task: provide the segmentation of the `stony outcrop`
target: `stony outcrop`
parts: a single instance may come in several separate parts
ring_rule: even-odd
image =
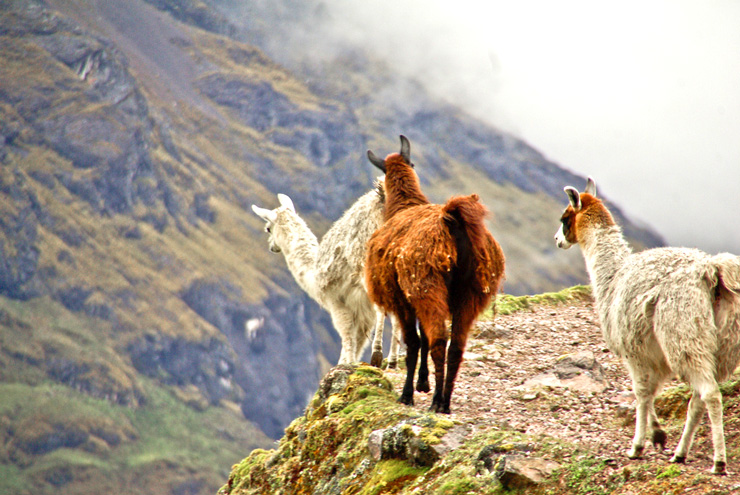
[[[487,435],[475,435],[468,427],[437,414],[425,413],[397,404],[397,396],[381,370],[367,366],[343,365],[334,368],[325,376],[303,416],[293,422],[275,450],[254,452],[234,468],[226,485],[218,492],[222,495],[240,495],[268,493],[337,495],[374,487],[381,493],[431,493],[430,487],[455,481],[453,470],[456,462],[464,462],[481,477],[487,477],[491,484],[500,483],[505,489],[534,487],[550,480],[560,466],[558,462],[529,456],[531,445],[491,441]],[[452,461],[452,453],[465,451],[472,453]]]

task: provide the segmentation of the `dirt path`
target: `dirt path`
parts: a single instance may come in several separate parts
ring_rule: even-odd
[[[452,400],[452,419],[469,424],[476,429],[512,429],[535,436],[542,434],[586,447],[615,471],[649,461],[665,461],[666,466],[680,435],[683,419],[668,420],[662,418],[669,437],[666,451],[659,452],[651,445],[646,447],[644,460],[630,460],[625,455],[634,432],[634,397],[627,372],[619,359],[606,349],[593,306],[589,301],[565,305],[541,306],[504,316],[498,315],[493,323],[479,323],[477,335],[469,340],[466,356],[457,380]],[[518,388],[523,382],[552,368],[561,356],[590,350],[603,369],[609,388],[602,392],[583,392],[557,387],[542,387],[532,390]],[[740,460],[729,453],[738,451],[737,443],[740,439],[739,409],[725,411],[725,426],[730,476],[714,478],[719,493],[740,493]],[[706,475],[712,466],[712,449],[707,417],[698,432],[684,472]],[[386,372],[400,393],[406,370]],[[426,410],[432,395],[415,393],[416,407]],[[674,380],[667,387],[678,385]]]

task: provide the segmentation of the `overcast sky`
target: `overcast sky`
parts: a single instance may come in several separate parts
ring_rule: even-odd
[[[625,209],[630,218],[648,223],[666,237],[670,244],[698,247],[714,252],[727,249],[740,255],[740,2],[736,0],[708,1],[647,0],[610,2],[531,0],[404,0],[366,0],[361,3],[340,1],[332,5],[350,38],[369,36],[366,42],[395,66],[425,80],[437,94],[467,108],[470,112],[522,138],[557,163],[580,174],[594,176],[600,191]]]

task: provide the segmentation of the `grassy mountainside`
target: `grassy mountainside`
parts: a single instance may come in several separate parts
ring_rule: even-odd
[[[92,317],[73,312],[48,297],[42,297],[23,302],[2,297],[0,301],[0,351],[0,492],[21,494],[118,492],[141,494],[164,490],[173,493],[208,493],[224,476],[223,470],[250,449],[268,446],[271,441],[255,426],[245,421],[237,403],[223,399],[218,407],[211,406],[194,385],[169,386],[167,377],[148,377],[139,373],[123,353],[117,353],[110,339],[111,328]]]
[[[53,0],[6,0],[0,2],[0,467],[0,487],[23,493],[74,493],[115,488],[118,492],[150,493],[166,485],[172,493],[213,493],[225,467],[255,446],[267,446],[305,406],[322,376],[338,358],[339,342],[327,315],[298,289],[281,258],[268,253],[260,220],[251,213],[250,204],[274,207],[278,191],[289,195],[319,237],[353,200],[371,187],[374,172],[363,155],[368,146],[383,154],[398,149],[398,133],[410,135],[416,167],[431,198],[440,201],[454,193],[478,191],[492,212],[491,228],[508,254],[507,292],[517,293],[549,290],[584,279],[582,263],[574,253],[556,254],[551,239],[562,205],[562,184],[583,180],[547,161],[531,147],[428,97],[415,81],[396,81],[382,64],[351,48],[343,58],[321,66],[276,63],[266,17],[250,26],[231,23],[218,9],[230,2]],[[626,224],[626,230],[643,245],[661,242],[652,232]]]

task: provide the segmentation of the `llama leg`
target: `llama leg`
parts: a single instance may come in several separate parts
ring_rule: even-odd
[[[371,360],[371,365],[375,367],[380,368],[382,364],[383,356],[382,347],[383,335],[383,331],[385,316],[383,312],[376,308],[375,315],[374,337],[373,340]]]
[[[397,366],[399,356],[400,334],[400,326],[395,316],[391,316],[391,339],[389,355],[388,360],[388,369],[395,369]]]
[[[447,343],[445,339],[441,338],[435,338],[430,345],[430,352],[435,368],[435,386],[430,411],[444,413],[444,386],[445,370],[446,348]]]
[[[353,347],[350,341],[350,336],[345,337],[340,334],[341,340],[341,348],[339,360],[337,364],[340,365],[346,365],[351,364],[354,358],[354,352],[352,348]]]
[[[687,413],[687,417],[682,434],[681,438],[676,448],[674,456],[671,458],[671,462],[678,463],[684,463],[693,441],[694,435],[705,409],[705,405],[697,391],[694,392],[689,402]]]
[[[447,341],[445,331],[444,318],[441,322],[431,327],[429,334],[429,348],[435,368],[435,386],[430,411],[445,413],[444,399],[445,379],[445,366]]]
[[[329,309],[333,325],[341,339],[341,350],[338,365],[351,364],[356,359],[357,347],[355,331],[352,327],[353,318],[352,313],[343,307],[334,306]]]
[[[723,412],[722,397],[718,386],[715,382],[712,388],[702,393],[701,397],[708,411],[711,424],[713,447],[714,445],[714,465],[711,473],[719,475],[726,475],[726,457],[725,442],[723,424]]]
[[[353,323],[351,329],[354,330],[355,340],[354,345],[355,357],[353,362],[362,362],[363,354],[369,342],[373,341],[373,350],[375,345],[373,333],[376,329],[377,323],[377,314],[375,310],[367,312],[355,309],[353,312]],[[380,323],[380,353],[382,362],[382,320]]]
[[[656,387],[652,387],[650,383],[650,377],[637,371],[641,376],[634,378],[635,372],[633,372],[633,389],[636,396],[636,414],[635,431],[632,443],[631,449],[627,452],[627,456],[632,459],[641,458],[643,451],[648,421],[649,411],[653,402]]]
[[[425,393],[430,391],[428,363],[429,347],[429,341],[421,324],[419,324],[420,348],[420,362],[418,378],[416,388],[417,391]]]
[[[469,318],[463,321],[453,315],[451,338],[447,356],[447,372],[444,393],[442,413],[450,414],[450,406],[452,393],[459,368],[462,362],[467,340],[469,330],[473,323],[473,319]]]
[[[645,369],[638,364],[640,363],[628,362],[626,363],[633,381],[633,389],[636,396],[636,417],[635,434],[632,442],[632,446],[626,455],[633,459],[641,457],[643,452],[646,433],[649,419],[651,423],[650,426],[652,432],[657,419],[654,410],[654,399],[666,377],[662,374],[650,369]],[[661,434],[658,433],[658,440]],[[656,438],[654,432],[653,439]]]
[[[637,395],[636,416],[635,434],[632,443],[632,448],[628,451],[627,456],[632,459],[640,458],[644,449],[645,432],[647,424],[648,397]]]
[[[657,449],[659,445],[661,451],[665,449],[667,439],[667,435],[661,426],[656,413],[653,400],[650,402],[648,412],[648,420],[652,431],[651,435],[653,446]]]
[[[692,444],[695,432],[705,408],[707,409],[711,425],[713,446],[714,446],[714,464],[712,474],[726,475],[726,454],[723,424],[722,396],[717,383],[713,380],[706,380],[703,384],[695,385],[695,391],[690,401],[686,424],[674,456],[671,460],[675,462],[684,462]]]
[[[406,362],[407,370],[407,375],[401,396],[398,402],[408,405],[414,405],[413,396],[414,389],[413,386],[413,381],[420,345],[421,343],[416,328],[416,320],[415,316],[409,316],[400,321],[401,323],[407,348]]]

